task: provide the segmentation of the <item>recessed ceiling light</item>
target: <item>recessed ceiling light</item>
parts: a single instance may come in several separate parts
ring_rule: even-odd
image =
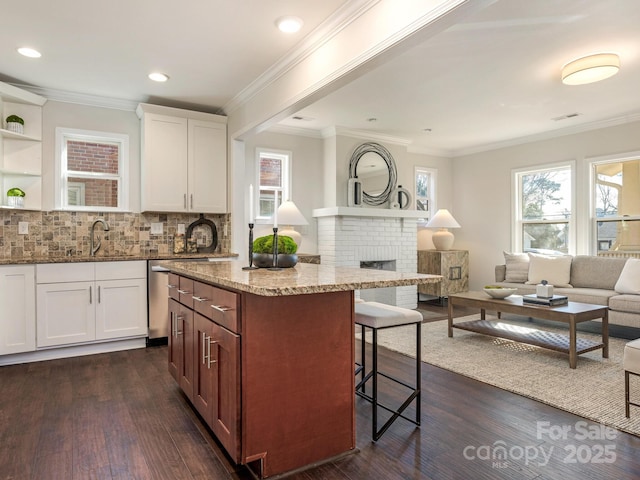
[[[21,47],[16,50],[21,54],[21,55],[32,58],[39,58],[41,57],[41,53],[34,49],[27,47]]]
[[[153,72],[148,75],[148,78],[154,81],[159,82],[166,82],[169,78],[169,76],[163,73],[157,72]]]
[[[562,83],[569,85],[580,85],[587,84],[603,80],[616,74],[620,67],[620,60],[618,55],[613,53],[600,53],[579,58],[570,62],[563,66],[562,71]]]
[[[287,33],[295,33],[299,31],[303,24],[303,21],[299,17],[291,16],[285,16],[280,18],[275,22],[280,31]]]

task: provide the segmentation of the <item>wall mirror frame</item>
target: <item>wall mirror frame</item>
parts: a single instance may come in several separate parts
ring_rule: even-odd
[[[367,142],[362,144],[355,149],[351,157],[349,167],[349,177],[358,179],[361,184],[362,190],[362,199],[365,204],[373,206],[381,206],[388,202],[390,197],[396,186],[397,174],[397,170],[395,162],[390,152],[383,146],[377,143],[371,142]]]

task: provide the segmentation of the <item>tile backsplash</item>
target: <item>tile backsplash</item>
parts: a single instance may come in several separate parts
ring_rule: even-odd
[[[185,231],[190,224],[199,218],[199,214],[159,213],[107,213],[52,211],[48,212],[36,211],[2,210],[0,214],[0,259],[34,257],[83,256],[90,255],[90,229],[94,220],[101,217],[109,223],[110,231],[104,233],[101,224],[96,225],[94,235],[102,237],[102,245],[97,255],[102,256],[143,255],[152,256],[173,254],[173,240],[178,230],[178,224],[184,224]],[[215,253],[230,253],[231,239],[225,232],[231,232],[229,214],[206,214],[205,218],[212,221],[216,226],[218,242]],[[163,223],[163,234],[151,234],[151,223]],[[28,234],[19,234],[19,226],[20,222],[27,222]]]

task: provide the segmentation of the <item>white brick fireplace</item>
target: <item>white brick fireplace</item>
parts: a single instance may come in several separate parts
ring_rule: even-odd
[[[324,265],[345,266],[360,268],[360,262],[378,262],[395,261],[395,271],[403,273],[415,273],[417,269],[417,222],[421,215],[418,211],[348,207],[334,207],[314,210],[312,215],[318,219],[318,249]],[[363,290],[359,291],[359,297],[369,301],[376,301],[407,308],[417,308],[417,286],[412,286]]]

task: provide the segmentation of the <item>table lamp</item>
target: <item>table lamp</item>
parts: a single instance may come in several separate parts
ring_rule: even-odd
[[[278,223],[283,226],[279,231],[279,235],[291,237],[295,242],[299,248],[301,244],[302,238],[300,233],[293,229],[293,225],[309,225],[305,218],[295,204],[290,200],[285,200],[278,208],[277,213]]]
[[[450,213],[447,209],[439,209],[435,215],[430,219],[426,225],[427,228],[438,228],[439,230],[433,233],[432,240],[436,250],[450,250],[453,245],[454,239],[454,235],[447,230],[450,228],[460,228],[459,224]]]

